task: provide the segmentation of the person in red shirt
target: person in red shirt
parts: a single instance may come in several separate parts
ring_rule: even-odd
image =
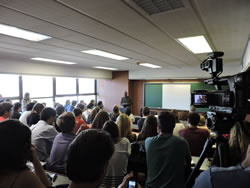
[[[5,120],[9,119],[12,113],[12,109],[13,105],[11,103],[7,102],[2,102],[4,103],[0,103],[0,122]]]
[[[73,110],[75,117],[75,119],[76,123],[74,132],[76,135],[83,130],[91,128],[86,124],[86,122],[81,118],[82,116],[82,110],[80,108],[76,108]]]

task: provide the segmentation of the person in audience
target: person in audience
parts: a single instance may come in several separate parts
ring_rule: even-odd
[[[21,115],[19,119],[19,121],[21,121],[24,125],[28,126],[27,122],[27,118],[31,113],[31,111],[33,107],[35,104],[36,103],[32,103],[32,102],[28,104],[27,104],[25,108],[27,109],[21,114]]]
[[[67,154],[68,148],[71,142],[74,140],[75,136],[74,132],[75,126],[75,118],[72,112],[67,112],[61,115],[60,115],[58,119],[57,118],[57,123],[61,130],[61,133],[57,134],[53,142],[52,148],[51,150],[50,157],[48,160],[48,168],[49,170],[65,174],[65,167],[67,158]]]
[[[24,98],[22,100],[22,112],[24,112],[26,108],[26,105],[30,103],[31,101],[30,97],[30,93],[26,92],[24,95]]]
[[[210,135],[208,131],[204,129],[201,129],[197,128],[197,126],[200,120],[200,115],[197,113],[193,112],[189,114],[188,119],[189,126],[186,128],[179,131],[179,135],[185,138],[189,144],[192,156],[200,156],[201,153],[203,149],[203,147],[206,141],[209,136]]]
[[[131,108],[129,107],[128,106],[125,110],[125,114],[127,114],[131,121],[131,127],[135,121],[135,117],[134,116],[131,112]]]
[[[0,103],[4,102],[4,99],[1,93],[0,95]]]
[[[104,109],[104,106],[102,101],[98,101],[97,105],[99,108],[100,109]]]
[[[94,107],[95,106],[91,103],[89,103],[87,107],[87,110],[83,113],[86,119],[87,120],[88,120],[89,117],[88,117],[91,113]],[[88,124],[91,123],[87,121],[87,122]]]
[[[180,188],[184,188],[184,180],[185,176],[184,169],[184,165],[190,165],[191,161],[191,157],[188,144],[183,138],[174,136],[173,134],[173,130],[175,126],[175,117],[172,113],[168,112],[161,112],[159,116],[159,124],[160,134],[154,137],[150,137],[145,140],[146,155],[147,163],[147,174],[146,187],[159,187]]]
[[[125,107],[123,108],[130,107],[131,107],[132,103],[132,100],[130,96],[129,97],[127,91],[124,92],[124,97],[121,98],[121,103],[120,101],[121,106]]]
[[[200,115],[200,119],[199,123],[197,127],[203,129],[207,130],[210,134],[211,131],[210,130],[206,125],[206,118],[202,115]]]
[[[117,118],[121,113],[119,109],[119,106],[118,105],[114,105],[113,108],[113,110],[110,116],[111,120],[115,122],[117,119]]]
[[[131,143],[136,141],[137,138],[135,134],[132,133],[131,124],[129,117],[125,114],[121,114],[117,119],[116,124],[117,124],[119,129],[120,137],[124,137],[128,138],[128,139]]]
[[[96,101],[92,99],[89,104],[92,104],[94,108],[96,105]]]
[[[139,134],[137,140],[138,141],[144,141],[146,138],[151,137],[158,135],[157,129],[158,125],[157,118],[153,115],[149,115],[144,122],[144,124],[142,130]]]
[[[180,123],[184,124],[185,127],[187,127],[188,123],[188,118],[189,112],[187,111],[182,111],[181,113],[180,111],[179,118]]]
[[[85,106],[88,104],[83,100],[80,100],[79,104],[81,104]]]
[[[66,112],[70,112],[71,108],[70,100],[66,100],[64,107]]]
[[[41,165],[36,153],[35,148],[31,144],[31,132],[28,127],[23,124],[20,121],[12,119],[14,120],[8,120],[0,123],[0,147],[1,151],[0,160],[0,188],[41,188],[50,187],[51,185]],[[35,173],[31,172],[26,165],[28,161],[32,162],[34,167]]]
[[[10,118],[12,113],[12,109],[13,105],[10,103],[6,102],[2,102],[1,104],[0,102],[0,122],[6,120]]]
[[[74,110],[77,103],[77,101],[76,100],[72,100],[70,111],[73,112],[73,110]]]
[[[97,114],[100,110],[101,109],[97,106],[95,107],[93,108],[95,109],[93,109],[88,117],[88,121],[87,119],[88,124],[91,124],[95,118]]]
[[[82,131],[74,140],[69,147],[68,158],[66,168],[66,173],[69,178],[72,182],[68,188],[98,188],[103,180],[106,173],[109,161],[114,151],[114,144],[110,136],[106,131],[93,129],[87,129],[89,130]]]
[[[92,127],[90,128],[95,129],[102,129],[103,126],[106,121],[110,120],[107,112],[103,110],[101,110],[96,116],[92,124]]]
[[[31,126],[32,136],[32,143],[36,146],[36,150],[40,161],[45,161],[49,158],[50,154],[50,153],[54,139],[58,133],[53,125],[52,125],[56,116],[56,112],[53,108],[47,107],[43,109],[41,113],[41,120],[36,124]]]
[[[123,178],[127,173],[128,160],[129,156],[131,153],[131,146],[129,140],[125,137],[120,138],[118,127],[111,119],[104,124],[103,129],[103,130],[108,132],[111,136],[112,140],[114,144],[114,152],[108,164],[107,171],[101,186],[99,187],[118,187],[121,182],[122,184]]]
[[[84,114],[84,113],[86,110],[86,108],[84,104],[80,103],[78,103],[76,107],[82,110],[82,118],[86,123],[87,121],[87,120]]]
[[[44,109],[44,105],[41,103],[36,103],[33,107],[31,113],[27,118],[27,122],[28,126],[30,126],[37,123],[40,119],[40,115],[42,110]]]
[[[73,111],[73,112],[75,116],[75,123],[76,125],[74,129],[74,133],[76,134],[83,130],[91,128],[86,124],[87,123],[83,120],[82,119],[82,110],[79,108],[75,108]]]
[[[196,111],[196,107],[192,105],[191,107],[190,105],[190,109],[189,112],[191,113]]]
[[[59,126],[57,124],[57,120],[60,115],[64,113],[65,113],[65,109],[64,106],[58,103],[56,106],[55,111],[56,109],[56,117],[54,121],[55,127],[58,132],[61,132],[61,130]]]
[[[143,113],[143,117],[137,121],[137,123],[139,131],[141,131],[143,126],[143,124],[145,120],[149,115],[150,113],[150,109],[148,107],[144,107],[142,113]]]
[[[19,119],[21,115],[20,112],[22,111],[21,104],[20,102],[18,102],[14,103],[14,104],[11,116],[10,118],[13,119]]]
[[[172,110],[171,113],[173,113],[175,115],[176,121],[175,127],[173,131],[173,135],[178,136],[179,136],[179,132],[180,130],[185,128],[184,124],[182,123],[180,123],[178,116],[178,112],[176,110]]]

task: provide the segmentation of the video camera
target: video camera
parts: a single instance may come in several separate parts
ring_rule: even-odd
[[[191,95],[191,104],[199,108],[209,108],[209,111],[207,113],[207,125],[209,129],[223,133],[227,133],[231,128],[234,125],[235,121],[240,121],[245,119],[246,114],[250,114],[250,71],[240,73],[232,76],[220,77],[219,76],[223,71],[223,61],[221,57],[225,54],[222,52],[214,52],[209,54],[207,59],[201,63],[201,69],[210,73],[212,78],[208,79],[203,82],[210,85],[214,85],[216,90],[211,91],[205,90],[195,90]]]

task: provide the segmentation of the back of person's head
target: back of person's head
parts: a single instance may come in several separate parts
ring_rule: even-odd
[[[98,112],[94,119],[92,123],[92,128],[95,129],[102,129],[103,126],[105,122],[109,120],[109,116],[107,112],[103,110],[102,110]]]
[[[21,123],[20,121],[16,120],[5,120],[7,121],[0,122],[0,146],[1,150],[0,161],[0,169],[5,169],[3,168],[17,170],[26,169],[26,163],[29,158],[31,143],[31,132],[29,128]]]
[[[206,118],[202,115],[200,115],[200,120],[198,126],[205,126],[206,124]]]
[[[87,106],[87,109],[93,109],[94,108],[94,104],[93,103],[89,103]]]
[[[147,137],[152,137],[157,135],[158,134],[157,129],[158,124],[157,119],[154,115],[149,115],[144,122],[143,127],[141,132],[141,136],[144,141]]]
[[[56,106],[56,115],[58,115],[58,116],[64,113],[65,111],[65,109],[63,105],[59,104]]]
[[[52,116],[54,118],[56,116],[56,112],[53,108],[49,107],[47,107],[43,109],[41,113],[41,120],[48,121]]]
[[[168,133],[172,134],[173,132],[173,130],[175,126],[175,118],[174,114],[173,114],[169,112],[161,112],[159,116],[158,115],[159,123],[159,127],[162,133]]]
[[[144,107],[143,110],[143,114],[144,116],[148,116],[150,113],[150,109],[148,107]]]
[[[77,102],[76,100],[72,100],[72,106],[74,106],[78,103]]]
[[[173,113],[175,117],[176,123],[179,123],[179,119],[177,110],[173,109],[172,111],[171,109],[171,113]]]
[[[106,131],[110,134],[112,139],[114,143],[118,143],[116,142],[119,141],[119,131],[118,127],[115,122],[111,121],[113,120],[109,120],[107,121],[106,121],[102,129]]]
[[[13,111],[16,112],[21,108],[21,103],[20,102],[16,102],[15,104],[14,102]]]
[[[57,120],[57,124],[60,128],[62,133],[72,133],[75,127],[75,117],[72,112],[67,112],[59,116]]]
[[[186,121],[188,120],[188,116],[189,112],[187,111],[182,111],[181,113],[180,111],[179,120]]]
[[[114,105],[113,108],[113,112],[114,114],[118,114],[120,112],[119,107],[118,105]]]
[[[74,140],[71,144],[69,148],[67,164],[66,169],[66,173],[70,180],[77,184],[90,183],[101,183],[106,171],[106,166],[114,151],[114,145],[112,140],[109,134],[102,130],[90,129],[81,132]],[[86,162],[80,162],[84,160]]]
[[[125,114],[122,114],[117,118],[116,123],[118,126],[120,137],[127,137],[127,136],[132,134],[131,125],[131,121],[129,117]]]
[[[125,115],[126,113],[129,117],[131,113],[131,108],[130,107],[126,107],[125,111]]]
[[[6,112],[10,112],[13,106],[11,103],[7,102],[3,102],[1,103],[0,104],[0,116],[3,116]]]
[[[31,111],[33,107],[35,104],[34,102],[31,102],[27,104],[25,108],[26,108],[26,111]]]
[[[97,106],[101,109],[103,109],[104,105],[103,107],[103,102],[102,101],[98,101]]]
[[[65,103],[67,105],[71,104],[70,103],[70,100],[66,100]]]
[[[26,92],[24,95],[24,99],[27,100],[30,98],[30,93]]]
[[[193,112],[189,114],[188,118],[188,122],[193,126],[197,126],[199,124],[200,120],[200,115],[197,113]]]
[[[191,106],[190,108],[190,112],[195,112],[196,110],[195,106]]]
[[[73,111],[73,112],[76,117],[80,115],[81,117],[82,113],[82,110],[79,108],[75,108]]]
[[[35,111],[35,113],[40,114],[41,112],[45,107],[42,103],[37,103],[33,106],[32,110],[33,114]]]
[[[90,121],[91,121],[92,123],[95,118],[97,114],[100,110],[100,109],[97,105],[91,112],[89,116]]]
[[[78,103],[76,107],[81,109],[83,112],[85,108],[85,105],[81,103]]]

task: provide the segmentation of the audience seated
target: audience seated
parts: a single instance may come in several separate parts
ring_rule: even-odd
[[[200,119],[199,123],[197,127],[203,129],[208,130],[210,134],[210,128],[209,130],[208,127],[206,125],[206,118],[202,115],[200,115]]]
[[[27,122],[27,118],[31,113],[31,111],[33,107],[33,106],[36,104],[32,102],[28,104],[27,104],[25,108],[26,109],[21,115],[19,119],[19,121],[21,121],[24,125],[28,126]]]
[[[43,188],[51,186],[51,184],[48,179],[41,165],[34,148],[31,144],[31,132],[27,126],[23,125],[20,121],[16,120],[8,120],[0,123],[0,146],[1,150],[0,161],[0,188]],[[27,169],[26,162],[28,161],[32,162],[34,167],[35,173],[34,173]]]
[[[106,131],[89,129],[81,132],[71,144],[69,148],[67,165],[66,170],[67,175],[72,182],[69,188],[98,188],[102,181],[106,173],[109,161],[114,151],[114,145],[112,140],[110,136]]]
[[[106,131],[110,134],[114,144],[114,152],[110,160],[109,161],[106,174],[102,183],[102,187],[115,187],[119,186],[122,182],[124,176],[127,174],[128,158],[131,152],[131,146],[129,140],[125,137],[120,138],[119,133],[118,127],[111,119],[104,124],[103,129],[104,130]]]
[[[138,136],[137,140],[140,141],[144,141],[146,138],[151,137],[158,135],[157,128],[158,124],[157,119],[155,116],[151,115],[149,115],[144,122],[143,128],[142,129],[139,135]]]
[[[98,101],[97,105],[99,108],[100,109],[104,109],[104,106],[102,101]]]
[[[203,149],[203,147],[206,141],[209,136],[209,132],[207,130],[203,129],[197,128],[197,126],[200,120],[200,115],[197,113],[193,112],[189,114],[188,119],[189,127],[181,130],[179,131],[179,135],[185,138],[189,144],[192,157],[193,156],[200,156],[201,153]]]
[[[30,115],[27,117],[27,122],[28,126],[30,126],[37,123],[40,119],[40,115],[42,110],[44,109],[44,105],[41,103],[36,103],[33,107],[33,108]]]
[[[87,120],[84,114],[84,113],[86,110],[86,108],[84,104],[80,103],[78,103],[76,107],[81,109],[82,111],[82,117],[81,117],[86,123],[87,121]]]
[[[111,114],[110,115],[111,120],[115,122],[117,119],[117,118],[121,113],[118,105],[114,105],[113,108],[113,110]]]
[[[30,97],[30,93],[26,92],[24,95],[24,98],[22,100],[22,111],[23,113],[26,109],[27,111],[26,105],[30,103],[31,101]]]
[[[118,125],[119,131],[121,137],[125,137],[128,138],[128,139],[131,143],[136,141],[137,139],[136,135],[132,133],[131,124],[129,117],[125,114],[121,114],[117,119],[116,124]]]
[[[56,122],[57,122],[58,117],[62,114],[65,113],[65,109],[63,105],[59,104],[57,104],[56,107],[55,111],[56,109],[56,117],[54,121],[55,127],[58,132],[61,132],[61,130],[59,126],[58,126]]]
[[[88,118],[90,117],[88,117],[91,113],[94,107],[95,106],[91,103],[90,102],[87,106],[87,109],[84,113],[84,115],[87,121],[86,123],[88,124],[91,122],[88,122]]]
[[[180,188],[184,188],[184,180],[185,176],[184,169],[184,165],[190,165],[191,159],[188,143],[184,139],[177,137],[173,135],[173,130],[175,126],[175,117],[172,113],[166,112],[161,112],[159,116],[159,124],[160,134],[154,137],[150,137],[145,140],[145,144],[147,159],[147,174],[146,187],[159,187]]]
[[[131,108],[130,107],[126,107],[125,110],[125,114],[128,115],[129,118],[131,122],[131,127],[135,121],[135,117],[134,116],[131,112]]]
[[[74,110],[77,103],[77,101],[76,100],[72,100],[71,107],[70,106],[70,111],[73,112],[73,110]]]
[[[3,102],[1,103],[0,104],[0,122],[8,119],[11,117],[12,109],[13,105],[11,103],[7,102]]]
[[[56,115],[56,111],[52,108],[47,107],[43,109],[41,113],[41,120],[36,124],[31,126],[32,136],[32,143],[36,146],[36,150],[40,161],[46,161],[49,157],[53,142],[55,137],[58,133],[53,125],[52,125],[54,121]]]
[[[142,112],[143,116],[140,120],[139,119],[137,123],[139,131],[141,131],[143,126],[143,124],[145,120],[149,115],[150,113],[150,109],[148,107],[144,107]]]
[[[90,128],[95,129],[102,129],[103,126],[106,121],[110,120],[107,112],[103,110],[101,110],[96,116],[92,124],[92,127]]]
[[[60,128],[62,132],[58,134],[57,135],[54,140],[53,143],[51,151],[49,160],[48,161],[48,169],[57,172],[61,173],[65,173],[65,166],[67,158],[67,153],[69,144],[74,140],[75,136],[74,132],[75,124],[75,117],[72,112],[67,112],[61,115],[60,115],[58,119],[57,120],[57,124]],[[76,110],[75,108],[74,111]]]
[[[66,100],[64,107],[66,112],[70,112],[71,108],[71,105],[70,100]]]
[[[178,112],[175,110],[173,110],[170,112],[174,114],[176,119],[175,118],[176,122],[175,127],[173,131],[173,135],[178,136],[179,136],[179,132],[180,130],[185,128],[185,127],[183,123],[180,123],[178,116]]]
[[[74,133],[77,134],[82,130],[88,129],[90,128],[86,123],[85,121],[81,119],[82,117],[82,110],[79,108],[75,108],[73,111],[73,112],[75,116],[75,123],[76,125],[74,129]]]
[[[97,106],[95,107],[94,108],[91,112],[88,117],[88,121],[87,119],[88,124],[91,124],[95,118],[97,114],[100,110],[101,109]]]
[[[184,124],[185,128],[188,124],[188,118],[189,112],[187,111],[181,111],[178,115],[179,118],[178,118],[180,122],[180,123]]]
[[[12,110],[12,113],[10,118],[13,119],[19,119],[21,115],[20,112],[22,111],[21,104],[20,102],[16,102],[16,104],[15,102]]]

